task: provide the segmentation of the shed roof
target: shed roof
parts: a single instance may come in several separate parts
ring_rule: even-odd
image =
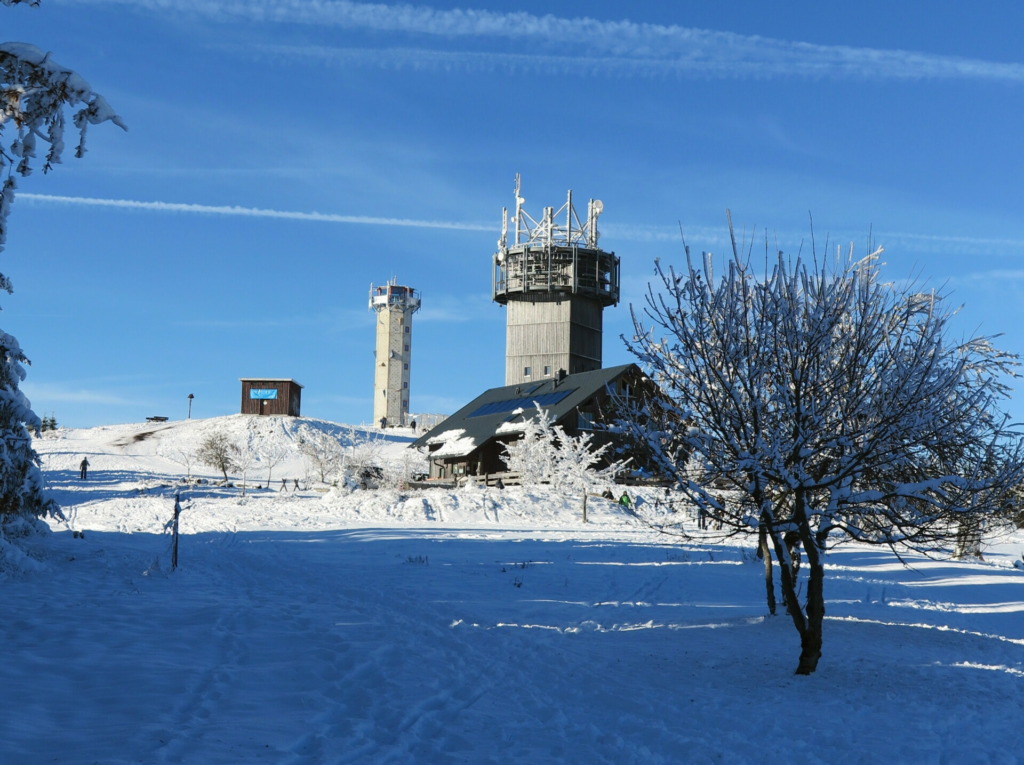
[[[285,382],[294,384],[300,388],[305,387],[292,378],[257,377],[244,377],[239,378],[240,382]]]
[[[468,455],[496,436],[516,431],[514,424],[535,413],[535,404],[548,411],[554,423],[558,423],[596,393],[604,391],[607,386],[631,370],[641,373],[635,363],[569,375],[560,380],[552,378],[489,389],[417,439],[412,445],[416,447],[425,447],[441,444],[440,448],[430,453],[430,457],[459,457]]]

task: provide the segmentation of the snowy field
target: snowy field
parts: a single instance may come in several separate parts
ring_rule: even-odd
[[[70,522],[52,524],[55,534],[23,540],[32,557],[2,548],[0,584],[3,590],[0,763],[1018,763],[1024,761],[1024,571],[1012,566],[1024,551],[1024,534],[990,540],[984,562],[928,561],[911,555],[905,568],[887,550],[850,546],[829,554],[824,657],[812,677],[794,676],[799,649],[796,631],[784,615],[767,618],[760,565],[747,546],[680,541],[654,532],[610,502],[592,498],[588,525],[580,522],[579,499],[509,488],[412,491],[280,491],[279,478],[306,478],[295,453],[274,468],[272,490],[180,485],[187,468],[173,459],[219,428],[235,438],[294,444],[294,419],[237,417],[62,431],[37,440],[48,482]],[[180,566],[172,573],[167,523],[178,490],[182,497]],[[396,429],[382,452],[398,459],[412,435]],[[89,480],[80,481],[77,466],[84,455],[91,462]],[[192,474],[216,478],[208,468],[192,466]]]

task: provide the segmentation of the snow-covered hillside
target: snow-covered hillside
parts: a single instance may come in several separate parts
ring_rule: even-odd
[[[798,636],[785,616],[767,618],[759,564],[746,547],[700,540],[686,544],[652,530],[611,501],[591,499],[588,525],[581,522],[579,499],[520,489],[321,491],[314,482],[290,488],[306,471],[297,453],[275,465],[271,489],[214,486],[215,471],[192,465],[208,482],[192,487],[179,483],[187,468],[173,457],[215,430],[294,445],[294,428],[309,421],[237,417],[59,432],[37,441],[47,479],[69,518],[50,535],[23,540],[32,558],[6,561],[0,678],[6,706],[0,721],[0,762],[123,763],[436,763],[573,762],[604,763],[884,762],[1015,763],[1024,749],[1019,703],[1024,684],[1024,572],[1012,566],[1024,550],[1024,534],[990,540],[985,562],[928,561],[913,556],[905,568],[887,550],[851,546],[829,554],[825,654],[814,676],[794,677]],[[180,568],[171,572],[166,524],[181,492]],[[412,434],[388,430],[382,453],[400,461]],[[92,464],[87,481],[77,476],[83,456]],[[656,511],[657,495],[649,495],[640,511]],[[350,437],[348,428],[312,421]]]

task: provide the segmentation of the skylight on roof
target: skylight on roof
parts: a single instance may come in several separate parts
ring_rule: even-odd
[[[566,397],[577,389],[567,389],[533,396],[521,397],[500,401],[490,402],[482,405],[466,416],[475,417],[499,414],[513,411],[517,409],[533,409],[535,403],[542,408],[556,404]]]

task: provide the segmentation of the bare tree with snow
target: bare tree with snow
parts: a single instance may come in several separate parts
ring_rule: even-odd
[[[240,448],[231,441],[227,434],[221,431],[217,431],[206,437],[200,444],[195,455],[197,461],[221,471],[226,484],[229,480],[227,472],[237,470],[240,454]]]
[[[191,472],[193,463],[196,461],[196,456],[193,450],[180,446],[169,447],[159,450],[160,455],[177,463],[186,468],[186,484],[191,484],[192,480]]]
[[[72,120],[79,135],[76,157],[84,155],[86,130],[89,125],[110,121],[124,128],[124,124],[104,100],[77,74],[53,61],[49,54],[26,43],[0,43],[0,252],[4,249],[17,177],[31,174],[40,144],[46,145],[42,168],[44,173],[60,162],[64,146],[65,107],[73,109]],[[0,514],[5,525],[14,516],[35,516],[60,512],[56,502],[44,496],[38,457],[31,445],[30,432],[39,432],[41,421],[19,389],[28,360],[14,337],[0,330]],[[0,0],[3,5],[38,5],[38,0]],[[0,290],[12,292],[11,280],[0,273]]]
[[[298,447],[305,460],[322,483],[330,483],[341,469],[344,456],[344,450],[339,440],[334,436],[319,429],[306,425],[301,428],[298,435]]]
[[[952,340],[951,320],[957,311],[946,308],[942,295],[880,282],[879,250],[858,261],[852,253],[809,263],[798,256],[766,255],[764,276],[760,278],[733,238],[733,253],[716,281],[710,255],[695,264],[688,251],[682,269],[657,265],[658,289],[650,288],[644,310],[633,309],[635,335],[626,343],[662,389],[665,399],[639,413],[647,420],[640,429],[661,470],[675,477],[681,490],[724,529],[761,535],[779,563],[782,598],[802,641],[797,674],[813,673],[821,656],[824,609],[824,556],[830,544],[851,540],[931,552],[948,551],[959,530],[1004,509],[1023,472],[1022,434],[1009,429],[999,407],[1007,393],[1004,380],[1015,373],[1017,358],[994,348],[989,337]]]
[[[271,485],[273,469],[285,459],[290,453],[290,449],[284,444],[278,441],[273,440],[269,440],[257,446],[257,457],[259,462],[267,467],[267,488],[269,489]]]

